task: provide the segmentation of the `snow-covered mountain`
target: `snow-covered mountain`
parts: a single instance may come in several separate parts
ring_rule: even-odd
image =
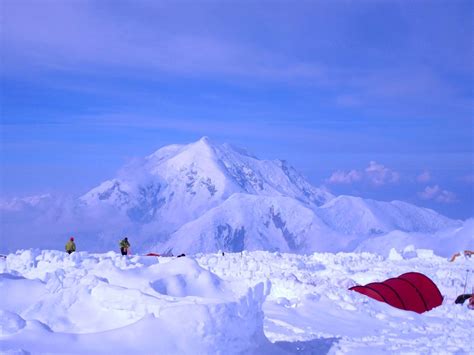
[[[352,250],[361,243],[374,252],[387,252],[395,245],[401,247],[423,241],[439,231],[460,228],[462,223],[443,216],[432,210],[417,207],[401,201],[383,202],[348,196],[341,196],[333,199],[322,205],[311,208],[294,199],[286,197],[271,197],[242,194],[235,194],[219,206],[215,207],[199,218],[188,223],[176,231],[164,245],[164,250],[175,251],[206,252],[221,250],[236,252],[243,249],[254,250],[275,250],[289,252],[309,253],[315,251],[323,251]],[[400,232],[401,245],[393,238],[380,246],[380,250],[372,250],[371,242],[382,236],[388,236],[393,231]],[[466,225],[467,230],[474,230],[471,224]],[[431,238],[431,247],[438,242]]]
[[[221,205],[234,194],[241,194],[266,197],[289,197],[311,208],[318,207],[334,197],[326,191],[314,187],[284,161],[273,161],[261,160],[227,145],[212,144],[206,136],[195,143],[184,145],[173,145],[162,148],[140,161],[136,161],[122,170],[119,177],[106,181],[79,198],[85,206],[96,208],[112,208],[131,221],[144,224],[157,222],[155,233],[159,235],[167,235],[175,231],[181,226],[202,216],[211,209]]]
[[[64,237],[72,233],[79,236],[79,245],[92,250],[116,247],[117,242],[125,233],[130,236],[135,250],[182,253],[253,250],[274,250],[303,253],[318,251],[350,251],[372,239],[402,232],[406,243],[416,244],[417,234],[430,235],[447,229],[454,230],[463,226],[463,222],[452,220],[430,210],[399,201],[383,202],[348,196],[336,197],[323,188],[316,188],[284,160],[261,160],[242,150],[226,144],[215,144],[205,137],[191,144],[165,146],[147,157],[133,161],[121,169],[115,178],[105,181],[82,196],[71,205],[50,203],[55,213],[49,212],[45,204],[51,197],[16,201],[2,204],[2,227],[12,236],[3,241],[0,247],[9,250],[22,244],[22,239],[16,235],[15,225],[33,225],[38,238],[27,238],[40,241],[42,235]],[[19,216],[26,208],[31,216],[35,205],[41,206],[41,213],[33,214],[34,218],[22,220]],[[57,216],[44,222],[42,215]]]
[[[415,232],[430,233],[458,224],[452,220],[439,214],[432,210],[418,207],[408,203],[400,201],[385,202],[351,196],[339,196],[317,209],[318,215],[334,230],[344,234],[370,235],[375,234],[384,234],[390,231],[397,230],[408,232]]]
[[[184,220],[194,219],[210,208],[215,207],[235,193],[243,193],[264,196],[287,196],[298,200],[310,206],[320,206],[334,197],[326,191],[314,187],[284,161],[273,161],[261,160],[227,145],[212,144],[206,136],[196,142],[188,145],[173,145],[162,148],[122,171],[121,177],[106,181],[80,198],[83,202],[90,205],[108,204],[126,212],[130,218],[145,221],[158,217],[166,218],[167,222],[173,222],[179,214],[179,224]]]
[[[315,211],[294,198],[279,196],[261,196],[241,193],[235,194],[218,206],[210,210],[200,217],[186,224],[173,233],[170,238],[163,246],[164,250],[174,252],[187,251],[193,253],[221,250],[231,252],[236,252],[244,250],[258,250],[310,252],[316,250],[326,251],[336,249],[344,243],[317,215]]]

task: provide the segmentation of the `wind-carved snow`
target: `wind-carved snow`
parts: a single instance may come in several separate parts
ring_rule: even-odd
[[[104,354],[129,352],[133,353],[228,354],[278,352],[278,348],[270,343],[264,335],[262,305],[270,289],[271,283],[266,281],[244,289],[233,288],[231,284],[198,265],[195,260],[188,258],[168,258],[160,259],[145,257],[127,258],[114,253],[100,254],[75,253],[71,255],[56,251],[27,250],[12,254],[0,261],[0,284],[3,291],[0,300],[0,352],[69,353],[97,353]]]
[[[170,257],[122,256],[114,252],[95,254],[80,252],[69,255],[63,252],[46,250],[21,250],[0,259],[0,352],[5,354],[44,353],[109,354],[129,353],[152,354],[318,354],[441,353],[472,354],[473,311],[462,305],[453,304],[457,295],[472,286],[472,274],[474,259],[461,257],[453,263],[434,254],[432,250],[408,247],[401,250],[392,249],[387,257],[371,253],[317,253],[302,255],[260,251],[252,252],[199,254],[194,257],[174,258]],[[352,285],[383,281],[408,271],[423,272],[436,284],[444,298],[440,306],[422,314],[402,310],[349,290]]]
[[[384,248],[380,252],[387,253],[390,249],[387,240],[389,235],[398,246],[409,245],[424,246],[431,235],[435,251],[448,254],[458,250],[445,249],[436,239],[447,242],[449,233],[459,227],[466,230],[457,246],[468,249],[473,247],[473,242],[465,236],[473,229],[472,224],[449,219],[431,210],[417,207],[401,201],[383,202],[349,196],[334,196],[323,188],[314,187],[285,160],[260,160],[247,152],[226,144],[216,144],[204,137],[191,144],[166,146],[141,159],[135,159],[120,170],[117,176],[100,184],[73,202],[59,202],[49,195],[1,202],[2,227],[7,237],[0,240],[0,249],[11,250],[25,246],[58,247],[69,234],[78,235],[79,248],[95,251],[116,247],[118,240],[126,234],[131,237],[134,250],[181,253],[251,250],[264,250],[303,253],[318,251],[350,251],[363,246],[371,249],[372,242]]]

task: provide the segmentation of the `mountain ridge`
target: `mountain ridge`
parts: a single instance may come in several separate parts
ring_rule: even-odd
[[[54,206],[54,217],[44,222],[48,226],[57,223],[61,230],[43,228],[43,234],[65,235],[67,228],[85,236],[85,245],[93,247],[114,247],[118,239],[126,233],[135,238],[137,249],[194,253],[200,252],[254,250],[260,249],[302,253],[317,251],[348,251],[364,242],[393,232],[434,234],[444,229],[462,227],[463,222],[450,219],[436,212],[401,201],[386,202],[345,195],[335,196],[325,189],[315,187],[285,160],[261,160],[246,151],[224,144],[215,144],[206,136],[191,144],[175,144],[162,147],[141,159],[136,159],[122,168],[116,176],[99,184],[78,198],[72,205]],[[18,200],[18,211],[11,208],[6,214],[8,218],[19,220],[19,214],[26,209]],[[32,224],[41,226],[41,213],[31,214]],[[35,209],[28,202],[36,199],[26,199],[29,210]],[[52,199],[43,197],[40,201]],[[42,202],[41,208],[47,209]]]

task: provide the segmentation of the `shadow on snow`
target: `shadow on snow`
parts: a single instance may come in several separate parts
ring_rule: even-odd
[[[273,343],[285,352],[289,354],[303,354],[307,355],[311,354],[313,355],[318,354],[327,354],[331,348],[340,338],[317,338],[312,340],[304,341],[298,341],[294,342],[284,341],[280,341]]]

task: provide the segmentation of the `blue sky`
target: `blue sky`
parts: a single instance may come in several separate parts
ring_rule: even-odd
[[[132,158],[148,154],[166,144],[191,142],[205,135],[217,142],[226,142],[245,147],[261,158],[288,160],[316,185],[324,185],[335,194],[352,194],[383,200],[401,199],[459,218],[474,216],[474,172],[473,145],[474,1],[217,1],[46,1],[4,0],[0,2],[1,22],[0,40],[1,60],[1,195],[8,197],[50,192],[81,194],[102,181],[115,175],[120,166]]]

